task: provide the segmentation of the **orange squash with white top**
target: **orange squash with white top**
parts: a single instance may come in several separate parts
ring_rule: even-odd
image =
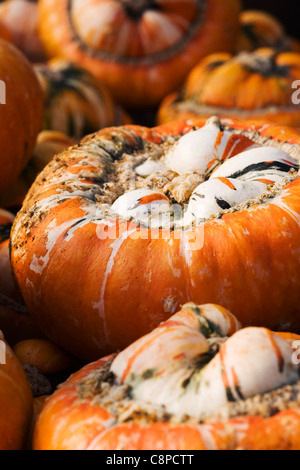
[[[206,121],[180,121],[151,129],[132,125],[104,129],[55,157],[40,174],[31,188],[15,220],[11,235],[11,258],[13,271],[26,303],[39,326],[49,338],[76,356],[92,360],[125,347],[174,313],[182,303],[192,300],[201,303],[213,302],[223,305],[239,317],[244,325],[258,325],[276,329],[288,328],[292,331],[300,331],[299,253],[300,241],[300,182],[299,173],[300,133],[290,128],[268,124],[212,120]]]
[[[250,327],[242,329],[238,320],[221,306],[211,304],[199,305],[190,302],[165,322],[118,354],[91,363],[72,376],[49,398],[39,414],[34,432],[33,447],[37,450],[244,450],[300,450],[300,391],[298,350],[299,336],[288,334],[281,335],[265,328]]]

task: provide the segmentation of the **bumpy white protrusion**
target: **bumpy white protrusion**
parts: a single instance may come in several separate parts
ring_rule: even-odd
[[[226,337],[230,336],[235,332],[239,330],[242,326],[238,319],[226,309],[220,305],[212,304],[203,304],[198,306],[191,302],[192,303],[186,303],[179,312],[175,314],[171,317],[171,321],[181,323],[195,330],[199,331],[199,318],[203,318],[212,324],[217,325],[218,334],[222,337]]]
[[[167,154],[165,158],[166,166],[171,170],[180,174],[186,174],[196,172],[202,174],[206,174],[209,168],[210,170],[221,161],[223,160],[225,151],[228,143],[233,134],[231,131],[221,131],[220,127],[213,121],[208,120],[205,126],[197,130],[191,131],[182,137],[180,139]],[[250,146],[256,147],[258,144],[250,143]],[[231,150],[234,151],[234,144]]]
[[[292,363],[292,348],[289,342],[279,337],[268,329],[251,327],[243,329],[236,333],[222,345],[219,352],[201,372],[195,374],[188,388],[190,388],[180,406],[189,414],[200,416],[213,414],[215,410],[224,405],[229,401],[244,399],[276,389],[288,384],[296,383],[299,377],[299,366]],[[173,408],[176,413],[181,412],[176,403]]]
[[[185,326],[172,325],[165,331],[157,329],[156,334],[147,336],[134,344],[134,349],[128,349],[124,356],[124,351],[113,363],[112,369],[121,380],[131,386],[131,393],[135,400],[164,407],[166,411],[179,417],[187,415],[200,419],[211,415],[221,407],[232,401],[236,401],[265,393],[297,381],[299,376],[299,366],[292,363],[292,345],[269,330],[262,328],[246,328],[234,334],[227,340],[219,338],[221,346],[219,352],[205,366],[205,359],[209,360],[207,353],[207,343],[202,335],[198,333],[198,341],[196,332]],[[200,367],[202,354],[204,359],[203,368]],[[125,363],[126,367],[122,366],[122,358]],[[209,342],[218,339],[212,338]]]
[[[169,222],[172,216],[171,205],[167,197],[163,194],[156,191],[145,189],[138,189],[140,190],[129,191],[118,198],[111,207],[112,212],[126,219],[132,219],[138,222],[143,223],[147,226],[153,227],[165,225]]]
[[[211,178],[221,177],[232,178],[237,178],[243,180],[249,180],[266,179],[273,183],[283,178],[292,169],[299,170],[299,163],[287,153],[275,147],[259,147],[257,148],[249,149],[229,159],[220,166],[212,173]]]
[[[131,345],[116,357],[112,365],[111,369],[114,373],[121,381],[130,382],[136,378],[140,383],[140,377],[145,375],[145,371],[153,371],[154,376],[162,374],[167,370],[177,370],[183,362],[191,360],[205,353],[209,350],[209,342],[200,332],[181,324],[179,328],[176,326],[161,327],[159,334],[155,331],[147,335]]]
[[[245,202],[256,199],[277,182],[281,180],[293,170],[299,171],[299,163],[286,152],[276,147],[260,146],[247,137],[229,131],[225,131],[217,118],[210,118],[202,128],[188,132],[175,143],[166,155],[158,160],[153,160],[151,156],[134,169],[139,176],[146,177],[156,172],[168,169],[182,175],[194,173],[202,174],[207,179],[210,173],[210,178],[196,188],[191,195],[188,206],[181,209],[180,213],[174,209],[166,195],[152,190],[142,189],[129,192],[117,199],[111,208],[113,212],[127,219],[131,218],[150,227],[156,228],[161,227],[168,228],[172,222],[182,227],[187,227],[199,220],[205,220],[223,211],[236,207]]]
[[[205,219],[224,210],[229,209],[249,200],[255,199],[265,192],[267,185],[261,182],[255,181],[242,181],[237,179],[225,178],[213,178],[201,184],[196,188],[191,196],[185,216],[186,221],[190,220]]]
[[[135,168],[135,172],[140,176],[142,177],[146,177],[152,174],[157,172],[162,171],[165,169],[164,165],[159,161],[151,160],[153,159],[148,159],[143,163]]]
[[[215,148],[215,143],[221,128],[214,124],[208,124],[201,129],[192,131],[180,138],[180,139],[166,155],[166,166],[171,170],[180,174],[184,174],[196,172],[203,174],[206,172],[210,162],[218,157],[218,148]],[[231,135],[228,131],[224,137],[224,141]]]
[[[201,354],[206,354],[210,347],[209,339],[210,335],[205,336],[202,332],[204,324],[211,329],[211,336],[214,330],[218,331],[218,335],[225,337],[231,335],[240,329],[241,325],[237,318],[223,307],[213,304],[206,304],[199,306],[193,303],[186,303],[182,309],[149,333],[145,335],[130,345],[116,356],[112,364],[111,369],[120,381],[127,381],[144,374],[145,370],[152,370],[158,375],[171,366],[176,368],[180,367],[188,361],[193,361],[194,358],[199,358]]]

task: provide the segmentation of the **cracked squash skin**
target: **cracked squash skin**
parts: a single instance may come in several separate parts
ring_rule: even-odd
[[[39,175],[28,194],[15,220],[11,235],[11,260],[14,274],[30,311],[47,336],[73,354],[86,360],[93,360],[124,348],[176,312],[179,306],[191,300],[200,303],[214,302],[222,305],[238,316],[243,325],[255,325],[300,332],[300,272],[300,179],[297,173],[274,193],[234,209],[230,209],[184,229],[176,227],[170,230],[148,227],[130,218],[107,215],[103,211],[103,202],[112,202],[118,195],[119,186],[118,173],[123,168],[127,189],[132,184],[131,173],[127,182],[126,164],[136,165],[140,155],[159,154],[195,129],[201,130],[206,124],[205,120],[180,121],[151,129],[133,125],[104,129],[86,138],[79,144],[56,156]],[[221,123],[217,139],[220,143],[226,130],[232,134],[225,152],[251,145],[252,141],[265,145],[267,149],[277,145],[298,159],[300,148],[300,133],[293,129],[272,124],[226,121],[226,125]]]
[[[221,49],[228,51],[233,50],[238,37],[240,5],[239,0],[164,0],[90,0],[83,2],[76,0],[40,0],[39,5],[39,28],[42,41],[49,57],[61,57],[83,66],[109,87],[116,101],[128,107],[141,108],[156,106],[165,95],[179,86],[193,66],[204,56]]]
[[[300,418],[299,365],[292,361],[293,354],[298,354],[294,346],[294,341],[299,342],[299,336],[288,333],[275,333],[265,328],[250,327],[242,329],[238,320],[221,306],[210,304],[198,306],[190,302],[165,322],[118,354],[101,359],[86,366],[68,379],[46,402],[38,418],[34,433],[33,446],[35,450],[251,450],[291,450],[300,448]]]

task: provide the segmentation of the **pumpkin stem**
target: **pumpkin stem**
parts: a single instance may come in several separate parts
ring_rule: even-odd
[[[137,19],[141,17],[145,10],[150,9],[156,9],[157,7],[156,0],[119,0],[124,6],[127,12],[132,18]]]
[[[270,49],[268,53],[260,54],[242,53],[236,56],[236,61],[240,63],[245,67],[249,68],[253,71],[259,73],[264,76],[267,77],[275,75],[276,76],[287,76],[289,68],[286,66],[281,66],[277,65],[276,60],[278,53]]]

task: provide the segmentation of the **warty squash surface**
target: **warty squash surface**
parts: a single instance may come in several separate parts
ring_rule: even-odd
[[[264,328],[251,327],[242,329],[238,320],[221,306],[209,304],[199,306],[190,302],[165,322],[118,354],[91,363],[72,376],[48,399],[37,420],[34,434],[33,445],[36,450],[259,450],[291,450],[300,448],[300,409],[299,354],[297,347],[299,336],[288,333],[281,335]]]
[[[300,136],[296,130],[272,124],[212,120],[180,121],[151,129],[132,125],[104,129],[54,158],[38,176],[14,222],[11,237],[11,258],[13,271],[29,309],[46,335],[76,356],[92,360],[122,348],[149,331],[176,311],[179,305],[191,300],[201,303],[218,303],[238,315],[243,324],[300,331],[299,301],[300,205],[299,152]]]

